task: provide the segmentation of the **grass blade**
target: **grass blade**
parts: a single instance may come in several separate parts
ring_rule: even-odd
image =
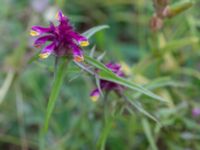
[[[139,102],[133,101],[128,98],[126,98],[127,101],[140,112],[144,114],[146,116],[158,123],[160,122],[154,117],[154,116],[149,113],[143,108]]]
[[[145,118],[142,119],[142,123],[144,130],[144,131],[149,142],[152,150],[158,150],[158,149],[156,145],[156,143],[151,132],[150,124],[149,123],[147,119]]]

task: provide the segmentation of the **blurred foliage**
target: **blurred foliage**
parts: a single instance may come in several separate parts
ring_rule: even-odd
[[[91,48],[96,45],[96,49],[95,57],[101,54],[105,51],[106,55],[103,62],[113,61],[120,62],[130,67],[129,72],[129,80],[142,85],[148,89],[168,100],[168,106],[156,101],[151,101],[149,97],[140,94],[136,92],[129,93],[136,108],[143,108],[159,119],[159,124],[147,118],[137,109],[130,109],[130,106],[124,103],[123,99],[119,99],[114,93],[110,93],[106,102],[102,98],[94,104],[89,98],[90,90],[95,86],[94,82],[87,73],[79,73],[78,67],[71,62],[67,70],[58,100],[50,123],[50,127],[45,140],[47,150],[55,149],[84,150],[98,149],[119,150],[142,149],[182,150],[187,149],[196,150],[200,149],[200,126],[199,124],[200,118],[192,116],[191,112],[194,107],[200,107],[199,101],[200,95],[200,50],[200,37],[200,16],[198,10],[200,6],[200,1],[196,0],[194,5],[189,9],[178,15],[169,19],[165,19],[163,28],[156,32],[150,31],[149,22],[154,12],[153,3],[149,0],[73,0],[28,0],[1,0],[0,11],[0,16],[1,20],[0,25],[0,69],[1,69],[0,80],[0,149],[14,149],[18,150],[39,149],[44,141],[40,138],[39,133],[43,124],[47,103],[51,89],[54,71],[54,57],[52,56],[47,60],[41,60],[31,61],[31,58],[39,51],[32,47],[33,42],[28,33],[32,25],[48,25],[49,20],[53,18],[58,9],[62,9],[65,14],[69,16],[78,31],[83,32],[94,26],[106,24],[111,27],[98,33],[90,40],[91,46],[85,50],[89,53]],[[171,0],[170,5],[177,1]],[[78,78],[73,78],[79,74]]]

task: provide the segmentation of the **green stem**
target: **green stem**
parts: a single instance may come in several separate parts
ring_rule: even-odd
[[[66,59],[60,59],[60,63],[58,64],[58,68],[56,69],[58,69],[55,75],[55,78],[53,82],[52,88],[49,99],[46,112],[44,125],[41,131],[41,135],[43,139],[46,133],[47,133],[49,124],[50,118],[54,109],[56,102],[57,99],[63,82],[64,74],[65,76],[66,66]]]
[[[101,150],[105,150],[106,141],[112,128],[112,127],[114,120],[114,115],[113,117],[110,111],[109,113],[110,109],[109,111],[108,97],[108,93],[105,93],[103,104],[104,110],[104,123],[103,128],[100,135],[99,134],[99,138],[96,145],[96,149]]]

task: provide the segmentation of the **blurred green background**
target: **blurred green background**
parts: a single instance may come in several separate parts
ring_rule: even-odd
[[[159,32],[152,32],[149,26],[149,22],[154,12],[152,0],[54,0],[0,0],[0,34],[0,115],[0,150],[35,150],[40,149],[43,141],[39,135],[40,130],[44,122],[44,117],[53,79],[54,65],[54,57],[50,56],[48,60],[41,60],[31,61],[32,57],[40,51],[32,47],[33,40],[29,35],[29,31],[32,25],[40,25],[47,26],[54,17],[57,11],[61,9],[69,18],[79,32],[82,33],[90,28],[98,25],[107,24],[111,28],[98,32],[95,36],[90,39],[91,46],[85,50],[89,53],[92,46],[96,45],[96,57],[104,52],[107,52],[103,62],[115,61],[123,64],[123,66],[129,66],[128,72],[130,80],[143,85],[157,94],[169,100],[168,106],[149,100],[150,98],[143,96],[138,96],[136,99],[144,109],[159,118],[160,124],[153,121],[134,109],[131,115],[129,111],[121,109],[123,105],[121,100],[113,93],[109,95],[106,106],[101,99],[95,103],[90,100],[89,95],[90,91],[95,87],[95,83],[91,77],[87,73],[83,73],[77,78],[73,80],[73,77],[79,74],[79,68],[71,62],[66,76],[50,122],[50,127],[47,136],[45,137],[46,149],[51,150],[91,150],[100,149],[101,145],[105,145],[105,150],[144,150],[148,149],[157,150],[200,150],[200,116],[192,117],[192,110],[195,108],[200,108],[200,60],[200,15],[199,13],[200,1],[196,0],[194,5],[189,9],[178,15],[172,18],[164,20],[164,26]],[[108,110],[107,115],[110,121],[106,124],[104,113],[105,106]],[[178,1],[171,0],[170,5]],[[116,111],[117,108],[122,111]]]

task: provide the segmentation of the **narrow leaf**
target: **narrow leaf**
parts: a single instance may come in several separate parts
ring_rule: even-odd
[[[106,80],[111,81],[124,86],[136,91],[144,94],[148,96],[153,98],[154,99],[164,102],[167,102],[164,99],[157,95],[156,95],[147,89],[133,82],[131,82],[125,79],[118,76],[117,76],[103,64],[100,62],[88,56],[85,56],[85,58],[86,62],[101,70],[100,74],[99,72],[99,77],[102,79]]]
[[[150,125],[147,119],[143,118],[142,120],[142,124],[144,129],[144,131],[149,142],[152,150],[158,150],[156,144],[156,143],[153,137],[151,130]]]
[[[85,54],[85,58],[86,62],[87,62],[95,67],[108,73],[112,74],[114,73],[105,66],[105,65],[98,61],[86,55]]]
[[[160,122],[154,117],[154,116],[149,113],[143,108],[139,102],[134,101],[127,98],[126,99],[127,101],[140,112],[144,114],[146,116],[158,123]]]
[[[168,17],[173,17],[183,12],[189,8],[192,7],[193,3],[193,1],[191,0],[181,0],[183,1],[178,2],[171,6],[169,6],[169,11],[168,9],[169,12]]]
[[[90,52],[89,56],[93,58],[95,50],[96,50],[96,46],[93,46]]]
[[[99,91],[102,97],[103,95],[104,97],[102,90],[101,91],[100,81],[97,75],[95,75],[96,84]]]
[[[101,26],[97,26],[90,29],[84,32],[82,35],[88,38],[88,39],[92,36],[97,32],[104,29],[109,28],[109,26],[107,25],[99,25]]]

